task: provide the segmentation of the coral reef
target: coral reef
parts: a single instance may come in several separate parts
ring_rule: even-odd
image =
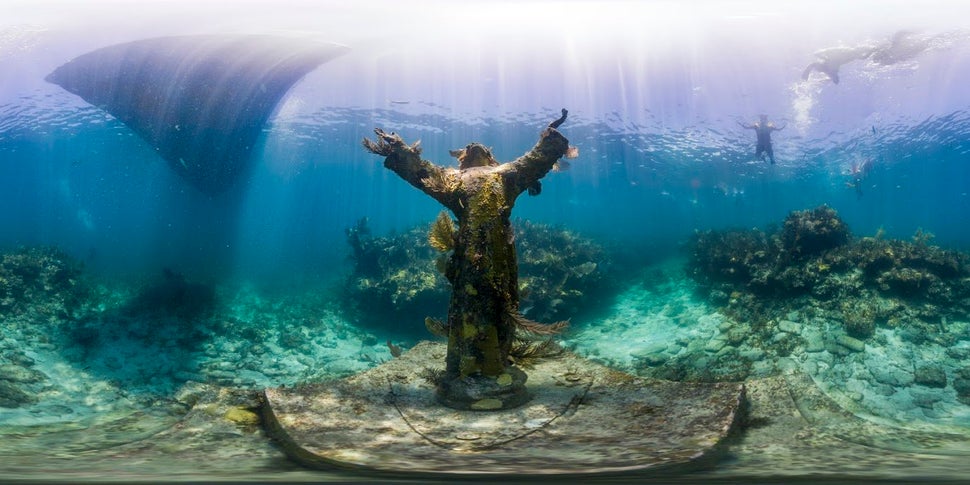
[[[613,261],[613,250],[569,230],[524,220],[516,221],[516,239],[519,255],[519,283],[522,313],[534,319],[542,321],[556,321],[582,314],[591,308],[597,306],[614,288],[615,279]]]
[[[118,404],[140,402],[155,409],[156,401],[187,381],[218,382],[236,387],[259,388],[351,373],[370,367],[388,356],[388,349],[378,339],[340,317],[332,286],[311,288],[303,292],[266,293],[250,287],[216,286],[195,282],[170,269],[149,277],[143,285],[101,279],[85,274],[80,264],[54,248],[25,248],[0,255],[3,301],[0,313],[0,426],[10,420],[58,419],[58,413],[69,413],[72,419]]]
[[[440,217],[431,227],[418,227],[394,236],[372,237],[364,219],[346,231],[355,268],[346,285],[348,310],[367,327],[389,329],[419,338],[428,337],[420,323],[431,313],[447,309],[450,288],[443,274],[444,260],[431,244],[445,229]],[[594,306],[611,291],[613,285],[611,252],[599,244],[572,231],[518,219],[514,225],[519,267],[520,312],[530,319],[541,321],[558,321],[575,316]],[[400,322],[415,322],[405,326]]]
[[[78,305],[85,294],[86,288],[81,281],[81,264],[55,248],[47,247],[30,247],[3,254],[0,258],[0,316],[22,314],[30,306],[39,302],[58,301],[58,307],[63,312],[69,312]]]
[[[17,408],[38,402],[37,395],[50,387],[48,375],[36,368],[37,361],[25,353],[20,346],[21,341],[35,338],[47,344],[65,321],[70,321],[86,312],[86,299],[89,294],[88,284],[82,277],[82,265],[59,250],[49,247],[25,247],[0,255],[0,408]]]
[[[902,297],[891,289],[881,293],[877,280],[892,264],[866,276],[863,267],[891,248],[895,258],[910,251],[923,255],[909,264],[935,267],[934,276],[951,274],[955,277],[939,279],[957,295],[967,279],[952,263],[965,257],[928,246],[925,232],[908,242],[859,239],[804,261],[779,262],[779,271],[800,272],[807,264],[826,265],[852,255],[868,254],[868,259],[857,256],[853,264],[833,265],[820,273],[824,277],[807,292],[746,286],[754,273],[774,273],[775,265],[775,234],[752,230],[704,234],[703,241],[737,241],[757,248],[730,261],[728,248],[712,247],[714,257],[698,262],[722,261],[749,275],[747,281],[734,278],[739,272],[719,271],[701,285],[684,270],[684,261],[671,259],[633,272],[635,282],[618,290],[610,311],[600,316],[592,325],[580,325],[563,340],[563,345],[598,361],[647,377],[686,381],[732,381],[782,377],[786,381],[811,376],[806,382],[818,387],[848,412],[909,424],[922,422],[965,428],[970,423],[966,411],[970,398],[970,319],[966,303],[942,304],[928,301],[928,293]],[[746,261],[762,261],[757,271],[739,263]],[[749,244],[767,238],[767,244]],[[808,283],[821,277],[805,277]],[[753,257],[758,250],[766,253]]]
[[[909,241],[868,237],[852,240],[846,225],[831,208],[823,206],[812,210],[793,212],[787,217],[781,230],[770,234],[757,230],[704,232],[695,234],[689,244],[688,271],[713,304],[722,305],[724,313],[751,326],[758,339],[772,339],[776,333],[775,326],[791,311],[801,309],[840,323],[848,337],[864,340],[872,336],[879,325],[908,327],[912,338],[932,339],[941,332],[933,330],[945,318],[966,315],[970,309],[970,256],[929,245],[929,234],[920,231]]]
[[[347,282],[345,290],[347,304],[345,309],[352,318],[364,326],[419,337],[426,336],[421,330],[420,324],[430,312],[439,311],[443,314],[447,308],[450,289],[443,272],[439,271],[435,262],[439,255],[429,242],[427,227],[418,227],[401,234],[381,237],[372,237],[366,219],[361,219],[356,226],[347,230],[348,242],[352,249],[351,257],[354,263],[354,269]]]
[[[802,258],[817,255],[834,248],[847,244],[849,240],[850,234],[848,226],[840,219],[835,211],[824,205],[811,210],[792,212],[785,220],[780,237],[780,241],[786,254],[796,258]]]

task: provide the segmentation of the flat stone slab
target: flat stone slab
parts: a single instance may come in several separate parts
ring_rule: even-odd
[[[426,368],[442,368],[446,350],[443,344],[424,342],[397,358],[368,371],[344,379],[292,388],[266,389],[262,409],[266,429],[290,457],[308,466],[326,469],[340,468],[392,474],[519,475],[580,475],[629,472],[667,472],[706,466],[716,459],[723,447],[719,446],[737,424],[740,406],[746,392],[742,383],[682,383],[640,378],[599,365],[570,353],[540,361],[534,368],[526,369],[532,400],[519,408],[501,411],[459,411],[441,406],[434,399],[434,386],[422,377]]]

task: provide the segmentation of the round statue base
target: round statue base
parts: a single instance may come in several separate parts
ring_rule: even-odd
[[[482,376],[472,376],[447,380],[438,384],[436,393],[438,402],[453,409],[487,411],[504,410],[514,408],[522,405],[529,401],[531,397],[525,386],[527,376],[523,371],[510,366],[499,379]],[[507,382],[503,382],[501,377],[505,377]]]
[[[340,468],[379,473],[406,474],[451,474],[464,476],[541,475],[586,475],[603,473],[681,471],[685,468],[704,467],[716,458],[723,447],[719,446],[737,424],[744,391],[743,383],[682,383],[639,378],[599,365],[568,352],[527,369],[531,400],[517,408],[492,411],[458,410],[443,406],[436,399],[435,385],[423,377],[442,367],[446,350],[443,344],[423,342],[403,355],[373,369],[341,380],[264,391],[263,412],[266,429],[290,457],[307,466],[329,469]]]

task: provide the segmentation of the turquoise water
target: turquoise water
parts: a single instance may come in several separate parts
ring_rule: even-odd
[[[365,217],[372,238],[388,238],[395,249],[423,244],[397,237],[427,228],[441,207],[398,178],[359,145],[376,126],[421,143],[425,159],[452,167],[449,151],[477,141],[491,147],[498,160],[509,161],[533,147],[542,129],[567,107],[570,116],[560,130],[580,151],[569,169],[545,176],[541,195],[517,200],[513,223],[574,234],[573,252],[596,247],[588,267],[537,239],[521,236],[520,251],[546,249],[572,282],[525,300],[522,308],[573,321],[564,346],[626,372],[676,380],[769,379],[797,369],[844,410],[888,429],[933,430],[966,437],[970,421],[964,386],[969,379],[970,319],[965,297],[940,302],[879,293],[876,305],[906,304],[901,323],[882,317],[860,351],[846,337],[838,297],[784,300],[759,328],[738,309],[703,292],[687,270],[691,236],[702,231],[781,227],[789,213],[828,205],[844,220],[855,239],[912,240],[915,234],[931,233],[928,244],[957,253],[970,251],[970,89],[970,35],[959,23],[960,2],[861,2],[848,6],[709,4],[699,11],[658,2],[556,2],[437,4],[442,17],[416,14],[429,6],[387,3],[379,13],[329,2],[276,5],[228,2],[196,7],[172,4],[98,5],[83,13],[72,7],[14,2],[0,21],[0,247],[6,269],[0,319],[5,406],[0,406],[3,469],[14,478],[72,480],[71,468],[82,478],[240,478],[238,470],[200,458],[209,452],[256,457],[247,465],[270,476],[309,481],[347,476],[305,472],[266,444],[259,430],[224,418],[229,409],[252,409],[256,390],[349,375],[391,359],[388,340],[407,347],[426,337],[422,317],[446,314],[447,282],[428,289],[407,278],[397,289],[422,289],[413,315],[398,301],[368,316],[347,231]],[[317,67],[288,91],[261,130],[246,176],[223,193],[205,194],[175,173],[153,146],[116,118],[43,78],[58,66],[100,47],[147,38],[201,33],[268,34],[345,46],[346,53]],[[795,478],[823,475],[863,479],[961,476],[955,463],[970,451],[959,442],[941,453],[914,445],[873,446],[874,453],[946,456],[926,468],[793,466]],[[786,128],[773,133],[775,165],[755,157],[755,134],[738,124],[755,122],[760,113]],[[707,478],[773,477],[770,461],[747,460],[742,444],[738,457]],[[838,85],[817,69],[803,79],[804,68],[835,48],[867,50],[839,66]],[[433,256],[410,256],[383,269],[426,275],[433,286]],[[13,274],[36,262],[45,276],[64,266],[74,283],[64,286]],[[173,426],[211,430],[184,449]],[[521,270],[524,278],[551,279],[547,266]],[[138,458],[121,471],[113,459],[124,453]],[[952,281],[954,295],[968,283],[964,274]],[[163,444],[153,448],[137,445],[153,435]],[[55,248],[25,257],[20,248]],[[873,8],[885,14],[852,21]],[[60,466],[44,468],[52,455]]]

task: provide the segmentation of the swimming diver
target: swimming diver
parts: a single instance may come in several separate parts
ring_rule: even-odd
[[[917,34],[913,32],[903,30],[895,33],[886,41],[876,43],[870,42],[851,47],[843,46],[824,49],[815,53],[816,61],[808,65],[802,73],[802,80],[808,80],[813,71],[818,71],[827,75],[834,84],[839,84],[839,68],[843,65],[856,60],[866,60],[882,66],[888,66],[913,59],[938,44],[943,37],[942,35],[933,36]]]
[[[862,45],[854,47],[835,47],[822,50],[815,53],[816,61],[808,65],[802,73],[802,79],[807,81],[814,69],[827,75],[834,84],[839,84],[839,75],[838,71],[841,66],[853,61],[865,59],[872,55],[874,51],[873,47],[866,45]]]
[[[873,164],[873,159],[867,158],[860,161],[853,161],[849,169],[848,174],[852,180],[846,182],[846,186],[849,188],[854,188],[858,199],[863,196],[862,184],[863,186],[863,180],[868,176]]]
[[[787,123],[780,127],[776,127],[773,122],[768,121],[767,116],[763,114],[759,116],[760,121],[749,124],[738,122],[741,127],[747,129],[755,129],[757,137],[756,153],[755,156],[759,158],[763,161],[766,153],[771,164],[775,164],[771,139],[771,131],[780,131],[786,127]]]

